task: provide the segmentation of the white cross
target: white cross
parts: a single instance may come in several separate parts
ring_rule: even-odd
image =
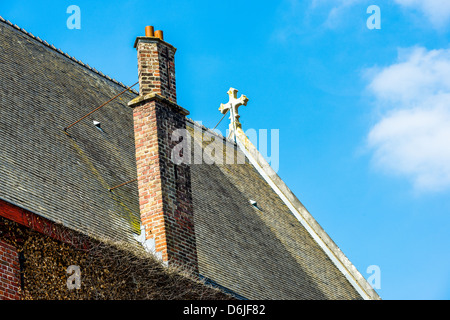
[[[229,96],[229,102],[225,104],[221,104],[219,110],[223,115],[230,110],[230,121],[231,119],[230,128],[230,137],[233,132],[233,136],[237,127],[241,127],[239,120],[240,117],[238,113],[238,108],[242,105],[246,106],[249,99],[244,95],[241,95],[240,98],[237,98],[237,94],[238,90],[233,88],[230,88],[227,93]]]

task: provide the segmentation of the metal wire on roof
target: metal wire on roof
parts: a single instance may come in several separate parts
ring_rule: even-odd
[[[97,108],[87,114],[75,122],[64,128],[64,131],[67,131],[68,129],[76,124],[90,115],[104,106],[110,102],[114,100],[127,91],[128,91],[133,87],[139,83],[140,82],[136,82],[136,83],[129,87],[128,87],[124,90],[106,102],[101,105]]]
[[[220,120],[212,130],[216,129],[217,127],[225,117],[227,114],[229,110],[227,110],[225,114],[224,114]]]
[[[136,177],[135,179],[125,182],[114,187],[110,188],[109,187],[109,191],[111,191],[118,188],[128,184],[134,182],[138,180]]]

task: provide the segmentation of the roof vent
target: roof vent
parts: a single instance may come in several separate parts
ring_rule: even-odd
[[[258,207],[258,206],[256,201],[252,200],[249,200],[250,204],[255,208],[260,211],[262,210]]]
[[[104,132],[102,128],[101,127],[101,123],[95,120],[93,120],[93,123],[96,128],[102,132]]]

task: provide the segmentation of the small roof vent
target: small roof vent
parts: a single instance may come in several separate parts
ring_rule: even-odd
[[[93,123],[96,128],[102,132],[104,132],[102,128],[101,127],[101,123],[95,120],[93,120]]]
[[[260,211],[262,210],[258,207],[258,206],[256,201],[252,200],[249,200],[250,204],[255,208]]]

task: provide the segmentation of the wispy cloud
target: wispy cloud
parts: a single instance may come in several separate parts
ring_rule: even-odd
[[[394,2],[408,9],[416,10],[422,13],[431,23],[435,28],[440,29],[447,26],[450,22],[450,1],[446,0],[394,0]]]
[[[329,12],[326,19],[323,24],[326,27],[331,29],[336,28],[344,21],[346,20],[346,14],[348,9],[354,5],[363,2],[362,0],[312,0],[311,5],[311,9],[327,9]]]
[[[376,166],[388,172],[408,177],[413,183],[416,189],[432,191],[450,188],[450,50],[433,50],[429,51],[423,48],[413,48],[400,51],[398,61],[394,64],[382,69],[372,72],[371,82],[368,87],[374,95],[377,105],[383,106],[384,115],[371,130],[368,136],[368,145],[374,152],[373,160]]]
[[[313,0],[309,1],[297,0],[286,0],[281,2],[277,14],[278,20],[278,27],[273,34],[273,38],[278,41],[283,42],[293,37],[299,36],[303,36],[313,29],[315,34],[325,30],[336,29],[349,20],[345,17],[349,15],[347,9],[351,8],[353,4],[360,2],[362,0]]]

